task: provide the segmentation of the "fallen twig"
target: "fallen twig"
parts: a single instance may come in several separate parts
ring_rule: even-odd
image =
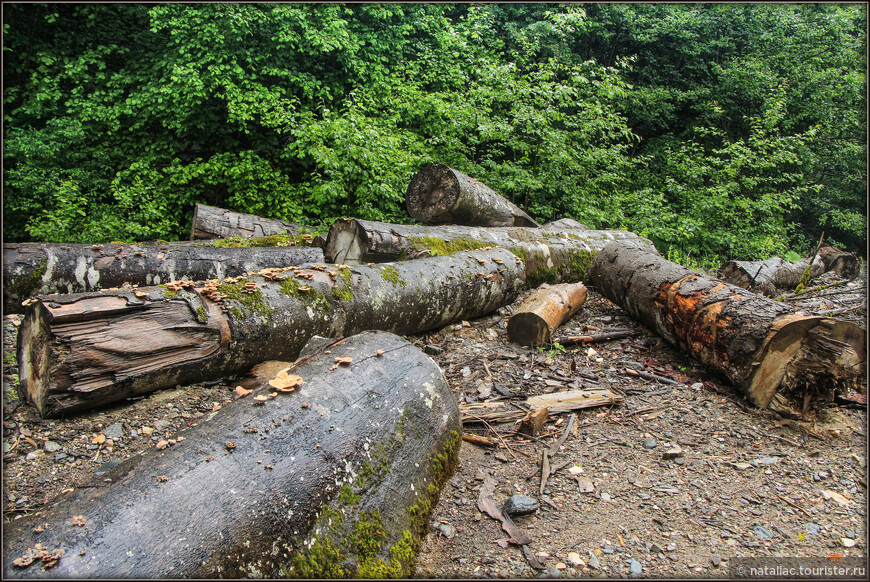
[[[564,431],[562,435],[557,442],[553,444],[549,451],[549,456],[552,457],[556,455],[559,451],[561,446],[564,444],[574,425],[577,419],[576,413],[572,413],[569,418],[568,422]]]
[[[569,336],[553,339],[553,343],[557,343],[563,346],[570,346],[580,344],[585,344],[626,338],[637,334],[636,330],[626,329],[620,329],[603,332],[598,334],[575,336]]]

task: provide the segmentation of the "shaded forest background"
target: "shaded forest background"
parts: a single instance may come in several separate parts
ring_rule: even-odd
[[[4,108],[4,241],[98,242],[188,238],[194,203],[204,203],[323,228],[340,216],[409,223],[403,202],[405,188],[420,166],[435,160],[478,178],[543,221],[570,216],[594,228],[624,228],[650,238],[668,255],[755,259],[811,250],[825,231],[827,241],[866,256],[866,6],[862,4],[117,4],[3,4]]]

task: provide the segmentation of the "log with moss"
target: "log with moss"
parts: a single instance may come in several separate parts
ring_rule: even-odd
[[[311,336],[340,337],[371,329],[413,334],[486,314],[514,300],[524,286],[524,265],[507,250],[492,249],[376,266],[315,265],[309,268],[266,269],[243,276],[203,282],[81,294],[48,295],[27,306],[19,332],[17,349],[22,398],[34,403],[44,417],[54,417],[168,387],[222,377],[243,371],[264,360],[293,360]]]
[[[835,394],[862,389],[866,378],[866,331],[853,323],[826,317],[809,316],[789,305],[700,274],[666,260],[658,254],[624,241],[610,243],[593,259],[587,282],[605,297],[622,307],[627,313],[729,380],[753,403],[762,408],[771,407],[794,416],[813,417],[834,400]]]
[[[404,260],[435,255],[446,255],[461,250],[496,246],[507,249],[523,260],[526,266],[526,281],[531,288],[543,283],[576,282],[582,280],[593,257],[604,245],[614,240],[632,239],[654,248],[651,242],[633,233],[619,230],[553,229],[510,227],[478,227],[451,225],[433,226],[403,225],[345,218],[335,221],[329,231],[324,249],[326,260],[350,264]]]
[[[147,579],[152,578],[397,578],[410,576],[418,546],[429,529],[429,516],[457,462],[461,431],[458,407],[438,365],[407,341],[387,332],[366,332],[329,345],[274,380],[281,386],[300,382],[291,392],[280,392],[268,382],[179,433],[171,446],[132,457],[100,477],[80,485],[37,512],[4,525],[3,578]],[[337,357],[349,362],[336,367]],[[39,559],[40,549],[49,559]]]
[[[235,237],[252,238],[284,234],[298,235],[310,232],[310,228],[297,224],[276,219],[272,219],[201,204],[197,204],[194,211],[193,221],[191,231],[191,240],[208,239],[218,239]]]
[[[773,295],[777,289],[794,289],[800,283],[805,272],[809,266],[808,278],[814,278],[828,272],[833,272],[840,276],[851,279],[858,275],[859,261],[855,255],[830,246],[823,246],[812,257],[808,257],[795,261],[786,261],[779,257],[773,257],[764,261],[731,261],[724,263],[719,272],[719,277],[724,281],[769,296]]]
[[[587,290],[583,282],[554,285],[541,285],[526,298],[509,319],[506,328],[507,334],[511,341],[524,345],[539,346],[549,344],[556,328],[574,315],[586,300]]]
[[[168,243],[146,244],[49,244],[39,243],[5,244],[3,250],[3,299],[5,313],[22,313],[21,301],[38,294],[84,292],[128,285],[155,285],[179,279],[200,280],[242,275],[248,271],[271,267],[283,267],[313,262],[323,262],[323,254],[320,248],[306,247],[274,246],[282,241],[262,238],[247,248],[216,248],[213,243],[190,244]]]
[[[478,180],[470,177],[463,173],[439,163],[433,163],[422,167],[409,184],[405,195],[406,208],[410,216],[426,224],[450,224],[484,226],[507,226],[538,227],[537,223],[525,212],[500,194]]]

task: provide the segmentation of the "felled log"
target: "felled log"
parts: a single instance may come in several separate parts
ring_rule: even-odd
[[[630,232],[618,230],[550,230],[538,228],[504,227],[476,227],[451,225],[433,226],[403,225],[344,218],[334,222],[329,231],[324,249],[327,261],[350,264],[370,262],[398,261],[434,255],[443,255],[467,249],[497,246],[508,250],[524,260],[526,267],[526,281],[531,288],[543,283],[576,282],[582,280],[592,258],[604,245],[613,240],[634,239],[654,248],[650,241]]]
[[[249,238],[285,234],[295,235],[304,232],[307,228],[300,225],[276,219],[272,219],[201,204],[197,204],[194,211],[193,221],[191,231],[191,240],[208,239],[217,239],[235,237]]]
[[[521,209],[485,184],[463,173],[439,163],[433,163],[422,167],[410,182],[405,195],[406,208],[410,216],[426,224],[450,224],[484,226],[511,226],[538,227],[537,223]]]
[[[156,390],[241,372],[265,360],[293,360],[311,336],[340,337],[371,329],[411,334],[486,314],[514,300],[524,285],[523,263],[504,249],[491,249],[372,267],[322,266],[303,268],[264,269],[258,274],[197,283],[69,295],[48,295],[27,306],[19,331],[18,350],[22,398],[34,403],[44,417],[54,417]]]
[[[549,286],[545,284],[535,290],[520,306],[509,319],[507,323],[507,334],[511,341],[524,345],[535,346],[549,344],[553,333],[557,327],[572,317],[586,300],[587,290],[584,284],[579,282]]]
[[[322,249],[310,247],[279,247],[217,248],[211,245],[173,244],[105,244],[101,245],[24,243],[20,244],[6,244],[3,249],[4,309],[6,313],[22,313],[21,301],[37,294],[84,292],[126,285],[155,285],[180,279],[201,280],[238,276],[251,270],[323,262]]]
[[[431,359],[402,338],[385,332],[366,332],[339,342],[289,372],[303,380],[294,391],[267,397],[277,390],[267,383],[181,432],[176,445],[138,455],[58,499],[38,513],[4,524],[3,578],[252,578],[408,577],[421,539],[427,533],[429,515],[457,462],[461,430],[458,408],[441,371]],[[49,570],[39,560],[26,567],[13,561],[37,553],[39,546],[64,553]],[[334,366],[336,356],[352,359],[350,365]]]
[[[850,279],[857,276],[859,267],[858,259],[854,254],[842,251],[830,246],[822,246],[814,256],[811,265],[809,256],[797,261],[786,261],[779,257],[773,257],[764,261],[731,261],[724,263],[719,272],[719,277],[724,281],[769,296],[776,292],[776,288],[793,289],[799,284],[806,269],[810,268],[809,278],[814,278],[824,273],[832,271],[839,275]]]
[[[671,343],[680,346],[698,360],[725,376],[761,409],[771,406],[802,416],[812,415],[832,400],[837,392],[860,388],[866,373],[865,350],[867,333],[855,324],[827,317],[808,316],[789,305],[697,273],[664,259],[659,255],[624,242],[608,244],[595,258],[590,268],[588,280],[602,295],[622,307],[629,315],[650,327]]]

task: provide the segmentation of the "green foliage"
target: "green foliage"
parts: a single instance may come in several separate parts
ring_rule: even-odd
[[[866,6],[855,4],[4,4],[4,235],[7,240],[94,242],[186,238],[196,202],[323,228],[340,216],[408,223],[402,196],[420,165],[437,160],[485,182],[542,221],[570,216],[595,228],[625,228],[651,237],[660,248],[696,257],[762,258],[791,249],[806,253],[825,231],[828,241],[864,254],[866,245]]]

